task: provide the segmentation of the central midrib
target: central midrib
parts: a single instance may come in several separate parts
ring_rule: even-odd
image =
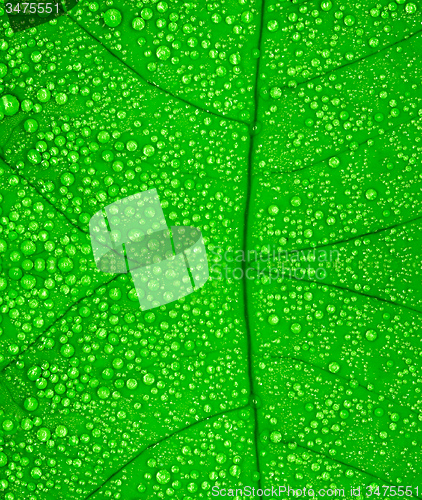
[[[248,354],[248,374],[250,391],[249,396],[249,403],[252,408],[254,419],[254,441],[256,466],[258,474],[258,488],[261,489],[261,472],[259,456],[259,448],[258,444],[260,433],[256,398],[258,395],[253,367],[253,354],[251,328],[249,318],[249,311],[247,281],[247,264],[246,259],[243,259],[242,264],[243,295],[245,323]],[[247,186],[245,203],[243,243],[243,255],[247,255],[248,247],[249,211],[250,205],[252,184],[253,164],[255,145],[255,135],[258,113],[258,104],[259,98],[258,85],[260,68],[262,39],[263,33],[265,0],[261,1],[261,16],[258,39],[258,47],[259,53],[257,57],[254,90],[254,114],[252,124],[250,130],[250,141],[247,164]],[[262,499],[262,494],[257,496]]]

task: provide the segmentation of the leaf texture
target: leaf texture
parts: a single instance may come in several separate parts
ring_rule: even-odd
[[[260,488],[290,487],[296,489],[344,488],[348,499],[352,487],[408,485],[418,497],[421,454],[421,208],[421,7],[417,2],[285,1],[168,2],[116,0],[98,3],[82,0],[62,17],[15,34],[1,8],[0,61],[0,188],[1,326],[0,349],[0,487],[7,500],[88,499],[212,498],[215,489]],[[89,218],[101,208],[121,198],[156,188],[168,223],[198,227],[204,236],[212,278],[196,293],[148,312],[141,312],[130,275],[111,275],[96,270],[89,238]]]

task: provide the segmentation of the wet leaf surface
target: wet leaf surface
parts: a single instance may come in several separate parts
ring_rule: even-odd
[[[418,2],[262,2],[89,2],[84,0],[54,21],[14,34],[4,10],[0,8],[0,200],[1,311],[0,362],[0,486],[6,500],[177,498],[183,500],[213,497],[214,488],[342,488],[396,485],[420,487],[421,435],[421,242],[420,233],[421,171],[421,16]],[[150,311],[141,312],[130,275],[112,275],[98,271],[93,260],[88,224],[93,214],[113,201],[153,188],[158,191],[167,222],[175,226],[191,225],[200,229],[205,240],[212,279],[192,295]]]

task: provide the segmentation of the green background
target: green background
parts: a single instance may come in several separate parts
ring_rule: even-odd
[[[246,1],[148,1],[110,0],[98,3],[83,0],[63,17],[14,34],[4,10],[0,8],[0,254],[1,258],[0,295],[0,496],[6,500],[85,499],[145,500],[155,498],[196,499],[212,497],[212,487],[345,488],[348,499],[350,487],[402,485],[422,488],[421,240],[422,8],[420,1]],[[109,275],[96,270],[87,229],[91,215],[122,197],[156,187],[169,225],[192,225],[203,232],[210,265],[226,266],[227,279],[210,279],[202,289],[172,304],[141,313],[130,275]],[[256,268],[258,262],[228,262],[224,255],[255,250],[265,257],[264,269],[252,279],[239,279],[239,272]],[[314,270],[304,280],[281,271],[303,266]],[[335,262],[318,257],[325,251],[336,256]],[[299,262],[287,256],[304,249]],[[307,250],[317,248],[317,259]]]

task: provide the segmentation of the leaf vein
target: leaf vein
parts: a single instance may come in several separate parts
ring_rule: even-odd
[[[291,89],[295,91],[297,87],[308,84],[308,83],[324,77],[329,75],[334,72],[363,61],[377,55],[413,38],[421,33],[422,29],[421,29],[407,35],[403,38],[397,41],[385,46],[378,50],[347,63],[336,67],[324,73],[315,76],[307,80],[300,82],[296,86]],[[283,85],[282,89],[290,89],[289,85]]]
[[[84,300],[90,297],[96,293],[100,288],[109,284],[119,277],[121,275],[117,275],[113,277],[113,278],[106,282],[101,284],[92,291],[93,292],[82,297],[75,302],[70,305],[60,316],[55,319],[53,323],[40,333],[32,342],[27,345],[25,350],[12,357],[6,365],[0,369],[0,373],[4,371],[8,367],[10,366],[12,362],[20,356],[27,350],[37,343],[41,337],[53,327],[55,326],[55,324],[65,317],[72,309]]]
[[[243,405],[243,406],[234,408],[229,410],[225,410],[208,417],[204,418],[192,423],[187,426],[177,430],[165,436],[145,447],[126,462],[106,479],[94,490],[83,500],[87,500],[97,493],[105,484],[118,474],[129,465],[135,461],[146,451],[153,448],[158,445],[177,435],[186,431],[197,425],[205,422],[209,420],[217,418],[221,416],[229,414],[233,412],[243,410],[241,409],[246,409],[250,405]]]
[[[267,172],[271,175],[276,174],[290,174],[312,168],[319,165],[329,161],[330,159],[346,153],[350,152],[350,149],[343,149],[337,151],[333,154],[325,158],[320,159],[315,163],[310,164],[297,169],[286,171],[274,170],[270,170]],[[385,132],[387,134],[395,131],[402,126],[408,124],[412,122],[417,123],[422,121],[422,119],[413,115],[407,120],[401,121],[401,122],[387,129],[383,129],[383,132],[373,136],[367,138],[363,141],[357,144],[357,149],[365,144],[369,141],[375,140],[383,136]]]
[[[281,441],[278,443],[284,445],[295,444],[299,448],[306,450],[310,452],[318,455],[323,458],[330,460],[344,466],[366,475],[375,479],[386,483],[392,486],[397,486],[391,482],[384,478],[382,478],[367,471],[351,464],[342,461],[328,456],[321,452],[314,450],[309,447],[302,445],[297,444],[297,442],[293,441]],[[419,499],[419,496],[412,496],[415,498]]]
[[[221,119],[231,121],[240,124],[249,126],[249,123],[241,120],[219,114],[201,107],[186,100],[157,85],[157,84],[148,80],[139,73],[127,63],[119,57],[110,49],[106,46],[94,35],[81,24],[68,12],[68,18],[70,19],[81,29],[114,58],[127,68],[132,73],[139,79],[150,86],[183,103],[206,113]]]
[[[296,357],[290,356],[279,356],[275,354],[272,354],[268,356],[270,359],[281,360],[288,360],[298,362],[319,370],[324,372],[332,378],[338,378],[344,380],[345,382],[349,382],[357,379],[348,378],[344,376],[337,373],[333,373],[328,370],[309,361],[304,360]],[[408,410],[410,412],[416,417],[418,416],[414,407],[397,403],[394,399],[379,392],[374,390],[370,390],[358,382],[359,384],[358,388],[362,389],[369,394],[380,396],[385,400],[397,407]]]

